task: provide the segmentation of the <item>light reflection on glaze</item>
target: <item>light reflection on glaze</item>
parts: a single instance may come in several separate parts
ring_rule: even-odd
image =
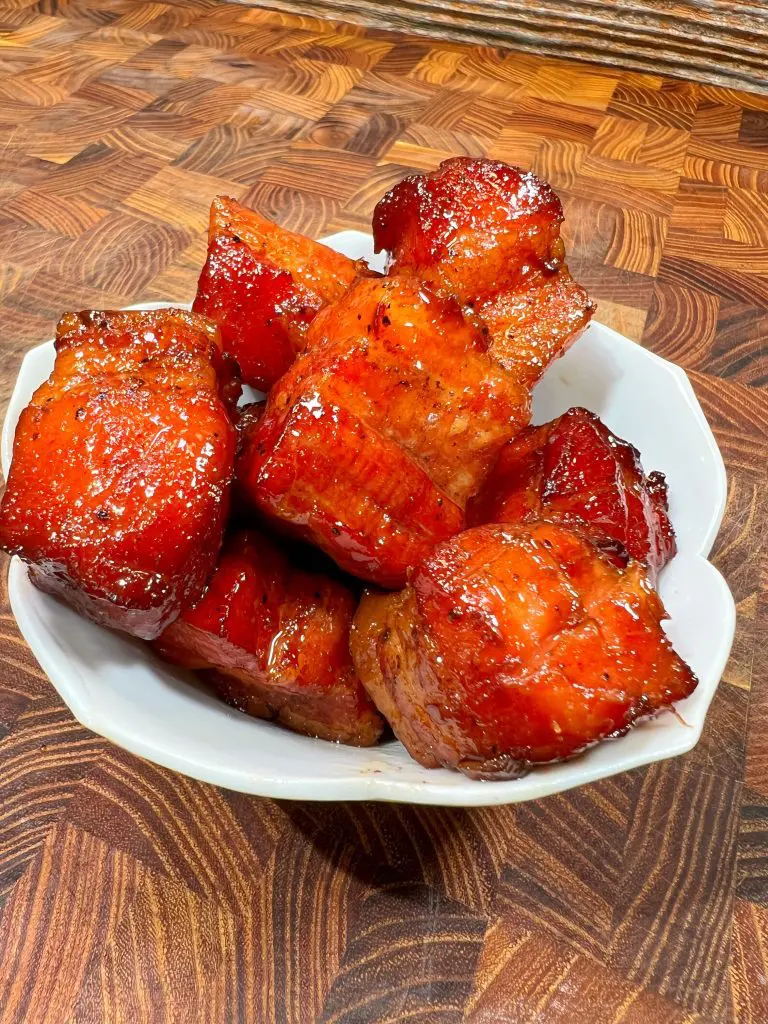
[[[467,516],[471,526],[491,522],[524,522],[543,518],[581,528],[620,565],[625,563],[627,554],[647,565],[653,580],[676,551],[674,531],[668,515],[667,489],[663,475],[655,471],[646,477],[636,448],[614,435],[594,414],[583,408],[573,408],[552,422],[525,430],[504,448],[495,467],[480,493],[470,503]]]
[[[322,306],[339,298],[358,273],[366,272],[363,266],[313,240],[286,230],[226,197],[220,196],[212,203],[207,260],[201,274],[193,309],[215,321],[220,327],[225,349],[238,361],[245,382],[260,390],[268,390],[305,347],[309,325]]]

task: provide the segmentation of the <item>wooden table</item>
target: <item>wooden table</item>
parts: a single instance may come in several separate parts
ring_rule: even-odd
[[[768,442],[768,98],[689,82],[386,34],[222,3],[107,0],[4,0],[0,76],[0,315],[3,398],[8,397],[23,351],[49,336],[62,309],[192,297],[204,251],[207,208],[213,194],[225,192],[310,235],[367,224],[376,197],[401,175],[456,153],[484,153],[530,166],[554,183],[565,203],[571,268],[600,302],[600,319],[687,368],[729,467],[729,507],[715,555],[738,601],[738,638],[700,745],[689,755],[534,804],[469,812],[378,805],[281,803],[218,791],[131,757],[76,724],[21,641],[6,602],[3,609],[0,726],[0,1021],[39,1024],[287,1022],[526,1024],[665,1024],[768,1021],[768,609],[765,554]]]

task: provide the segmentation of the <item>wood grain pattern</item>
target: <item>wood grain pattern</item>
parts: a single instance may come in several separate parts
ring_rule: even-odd
[[[714,554],[736,597],[739,632],[701,742],[689,755],[537,803],[497,809],[459,810],[260,801],[193,782],[120,751],[74,722],[19,637],[3,587],[0,606],[0,1016],[1,1024],[379,1024],[545,1024],[764,1024],[768,1014],[768,398],[768,97],[736,89],[486,47],[420,38],[209,0],[0,0],[0,399],[7,400],[23,351],[48,337],[62,309],[192,297],[204,255],[207,205],[215,192],[236,196],[292,228],[314,234],[367,226],[374,203],[390,183],[455,153],[486,154],[532,167],[552,181],[563,198],[570,265],[598,299],[599,319],[686,368],[719,440],[729,471],[728,510]],[[588,36],[582,19],[607,5],[580,0],[567,32],[552,41],[612,62],[599,19]],[[696,9],[732,38],[739,18],[753,18],[749,3],[713,3]],[[704,66],[696,43],[675,43],[673,20],[666,55],[676,69]],[[755,74],[746,36],[727,51],[734,83]],[[628,14],[620,48],[637,28]],[[648,12],[684,7],[659,1]]]
[[[694,77],[707,82],[768,91],[764,59],[768,42],[768,27],[760,4],[713,0],[704,6],[692,0],[630,0],[626,3],[571,0],[566,8],[555,0],[402,0],[395,5],[380,0],[314,0],[311,10],[329,18],[339,18],[380,29],[397,29],[460,42],[511,47],[521,50],[600,63],[650,73]],[[271,8],[300,13],[308,8],[299,0],[270,0]],[[568,80],[564,77],[561,87],[564,95]]]

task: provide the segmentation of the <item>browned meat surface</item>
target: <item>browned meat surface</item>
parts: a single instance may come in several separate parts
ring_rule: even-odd
[[[364,595],[353,626],[352,654],[362,682],[411,755],[426,767],[450,766],[477,777],[506,778],[519,774],[527,765],[568,758],[600,740],[622,734],[640,717],[651,715],[692,693],[697,679],[671,647],[661,627],[665,609],[638,562],[618,570],[585,539],[558,524],[538,523],[525,526],[487,526],[471,529],[438,546],[412,574],[410,583],[401,593]]]
[[[533,174],[494,160],[460,157],[447,160],[431,173],[409,176],[394,186],[376,205],[373,222],[375,249],[389,252],[389,274],[415,275],[438,294],[455,298],[468,316],[473,317],[488,334],[491,353],[523,383],[532,387],[550,363],[579,336],[596,309],[584,289],[573,281],[564,263],[565,249],[559,233],[563,216],[561,203],[551,187]]]
[[[317,312],[325,305],[339,298],[359,273],[367,271],[366,267],[305,236],[290,232],[231,199],[221,196],[213,201],[210,220],[208,256],[201,274],[193,309],[218,323],[225,348],[238,361],[245,382],[263,390],[269,389],[305,346],[308,327]]]
[[[362,746],[376,742],[384,724],[356,676],[349,650],[349,631],[357,600],[348,588],[327,576],[299,570],[269,538],[255,531],[243,531],[229,537],[203,599],[184,613],[155,641],[155,649],[166,659],[187,668],[199,671],[224,699],[246,713],[262,718],[273,718],[299,733]]]
[[[662,473],[644,474],[638,450],[612,433],[594,413],[582,408],[574,408],[543,426],[527,428],[503,449],[495,468],[468,510],[469,525],[504,522],[517,523],[545,519],[581,529],[622,564],[628,555],[646,564],[654,578],[676,551],[674,530],[669,519],[666,482]]]

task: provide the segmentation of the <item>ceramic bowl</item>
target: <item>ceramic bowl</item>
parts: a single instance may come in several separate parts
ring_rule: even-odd
[[[540,767],[519,780],[481,783],[447,770],[427,770],[412,760],[396,740],[368,750],[348,747],[292,734],[269,722],[252,719],[220,702],[189,675],[159,662],[143,643],[98,627],[31,585],[23,562],[12,559],[9,576],[9,599],[22,634],[65,702],[82,724],[139,756],[201,780],[255,795],[307,800],[379,800],[461,806],[502,804],[539,798],[690,750],[700,737],[708,709],[726,662],[734,636],[735,606],[726,583],[708,559],[726,504],[726,475],[719,449],[684,371],[599,323],[593,323],[567,354],[551,366],[534,393],[534,421],[543,422],[578,404],[596,412],[616,434],[631,441],[641,452],[645,470],[663,470],[669,483],[670,513],[677,533],[679,553],[660,575],[659,589],[671,617],[665,627],[677,650],[691,665],[701,681],[693,695],[677,706],[678,716],[668,712],[636,726],[624,737],[597,745],[569,762]],[[2,437],[2,468],[7,473],[18,414],[54,365],[53,341],[31,350],[24,359],[7,414]],[[370,237],[358,232],[344,232],[323,240],[339,251],[375,262]]]

